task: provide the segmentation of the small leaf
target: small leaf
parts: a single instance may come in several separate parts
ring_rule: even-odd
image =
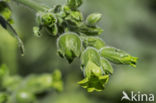
[[[87,17],[86,22],[89,26],[93,26],[97,24],[95,23],[97,23],[101,20],[102,14],[98,13],[95,13],[91,14]]]
[[[85,37],[83,43],[84,41],[84,46],[86,47],[90,46],[95,48],[99,50],[100,49],[103,47],[105,47],[105,43],[102,39],[98,37],[92,37],[94,36],[90,37]]]
[[[104,58],[101,58],[101,63],[103,71],[107,74],[113,74],[113,70],[114,71],[109,61]]]
[[[4,19],[10,23],[12,23],[13,22],[11,18],[11,13],[12,15],[11,10],[6,1],[1,1],[0,4],[0,14]]]
[[[82,44],[80,39],[77,34],[70,32],[68,32],[64,34],[59,37],[57,42],[58,50],[59,54],[63,56],[61,57],[65,57],[68,61],[70,64],[74,59],[75,57],[79,57],[81,52],[81,48]]]
[[[136,63],[138,59],[137,57],[133,57],[124,51],[111,47],[105,47],[101,49],[100,52],[101,56],[105,58],[114,63],[121,64],[126,64],[130,65],[134,67],[136,67]]]

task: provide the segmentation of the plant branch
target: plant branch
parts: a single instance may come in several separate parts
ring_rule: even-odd
[[[35,3],[35,2],[28,0],[13,0],[13,1],[24,5],[25,6],[26,6],[36,11],[44,11],[46,8]]]

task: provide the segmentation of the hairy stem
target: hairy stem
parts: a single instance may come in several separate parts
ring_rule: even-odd
[[[21,4],[23,4],[23,5],[28,7],[36,11],[44,11],[46,8],[35,3],[35,2],[28,0],[11,0]]]

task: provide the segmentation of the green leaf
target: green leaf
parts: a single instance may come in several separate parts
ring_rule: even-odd
[[[137,57],[133,57],[124,51],[111,47],[105,47],[101,49],[100,52],[101,56],[105,58],[114,63],[121,64],[126,64],[130,65],[134,67],[136,67],[136,63],[138,59]]]
[[[12,24],[9,24],[1,15],[0,18],[0,23],[4,29],[6,29],[10,34],[11,35],[14,37],[15,37],[18,42],[20,50],[22,55],[24,55],[24,46],[22,41],[14,29],[11,25]]]
[[[90,46],[95,48],[99,50],[100,49],[103,47],[105,47],[105,43],[101,38],[92,36],[90,37],[84,37],[83,43],[85,47],[86,47]]]
[[[91,61],[97,65],[98,66],[102,65],[101,64],[100,60],[100,56],[98,52],[95,48],[89,47],[82,53],[81,58],[81,65],[82,67],[86,66],[89,61]]]
[[[76,10],[79,6],[80,7],[83,2],[82,0],[67,0],[67,4],[72,10]]]
[[[11,10],[6,1],[1,1],[0,4],[0,15],[4,18],[6,18],[4,19],[10,23],[12,23],[13,22],[11,18],[11,13],[12,15]]]
[[[101,58],[101,63],[103,71],[107,74],[113,74],[113,70],[114,71],[112,67],[112,66],[109,61],[104,58]]]
[[[57,42],[58,52],[61,57],[65,57],[68,61],[70,64],[74,59],[75,57],[79,57],[81,52],[82,44],[80,39],[78,35],[74,33],[70,32],[68,32],[64,34],[59,37]]]
[[[92,13],[94,14],[90,14],[87,18],[86,21],[87,25],[92,26],[96,25],[96,23],[97,23],[101,20],[102,14],[98,13]]]
[[[84,89],[85,87],[88,91],[89,92],[93,92],[94,90],[96,91],[100,91],[104,90],[106,84],[107,84],[109,77],[108,75],[103,75],[102,69],[94,63],[91,61],[90,60],[87,64],[87,65],[84,69],[85,78],[81,81],[77,83],[80,84]]]

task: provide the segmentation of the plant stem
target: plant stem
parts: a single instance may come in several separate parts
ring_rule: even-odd
[[[23,4],[23,5],[28,7],[36,11],[44,11],[46,8],[35,3],[35,2],[28,0],[12,0],[18,3]]]

